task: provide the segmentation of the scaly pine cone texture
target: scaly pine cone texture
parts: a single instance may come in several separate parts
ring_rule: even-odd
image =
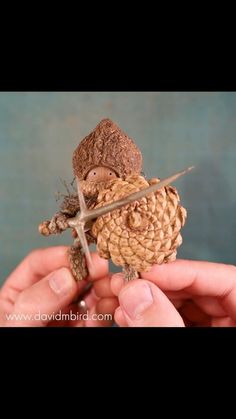
[[[107,259],[111,258],[114,264],[120,266],[130,266],[138,272],[148,271],[153,264],[160,264],[176,260],[177,248],[183,243],[180,231],[185,222],[187,214],[186,210],[179,205],[179,195],[174,187],[169,186],[161,189],[156,192],[149,195],[122,208],[97,218],[92,228],[92,233],[97,241],[97,248],[100,256]],[[159,181],[159,179],[152,179],[148,181],[142,176],[133,175],[126,178],[125,180],[117,179],[112,180],[107,188],[101,191],[98,196],[96,208],[115,201]]]

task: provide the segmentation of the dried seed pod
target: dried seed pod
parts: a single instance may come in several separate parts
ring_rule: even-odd
[[[87,137],[85,137],[73,153],[73,164],[74,174],[81,180],[85,180],[87,174],[93,167],[100,166],[107,167],[113,169],[120,178],[124,178],[132,174],[138,174],[141,172],[142,162],[142,156],[140,151],[132,139],[127,136],[118,126],[109,119],[103,119]]]
[[[122,208],[100,217],[94,223],[92,229],[92,233],[97,242],[97,248],[100,256],[107,259],[111,258],[116,265],[130,268],[140,272],[149,270],[154,263],[161,264],[166,262],[175,260],[176,256],[176,249],[181,245],[182,241],[180,230],[185,222],[187,213],[185,209],[179,205],[179,197],[177,191],[174,187],[169,186],[161,189],[138,201],[136,201]],[[153,179],[148,182],[141,176],[131,175],[124,180],[120,179],[115,179],[111,181],[108,188],[102,190],[98,195],[96,208],[100,207],[107,204],[124,197],[159,181],[158,179]]]

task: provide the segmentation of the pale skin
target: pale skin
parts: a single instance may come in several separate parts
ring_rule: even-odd
[[[184,260],[178,260],[168,264],[159,265],[154,265],[150,272],[142,273],[142,279],[136,280],[124,285],[122,274],[113,275],[111,282],[111,288],[114,294],[118,296],[120,306],[115,313],[115,320],[119,326],[159,326],[174,327],[195,326],[236,326],[236,267],[234,266],[216,263]]]
[[[174,327],[195,326],[236,326],[236,267],[222,264],[184,260],[180,260],[164,265],[154,265],[151,271],[141,274],[142,278],[125,284],[123,274],[112,274],[108,272],[108,262],[96,254],[92,254],[94,268],[87,279],[77,283],[70,272],[67,252],[69,248],[62,246],[45,249],[41,249],[31,252],[10,275],[0,290],[0,326],[73,326],[77,327],[90,326],[111,326],[112,321],[102,320],[57,321],[21,320],[6,320],[6,314],[17,314],[22,313],[34,315],[39,312],[49,315],[61,311],[66,314],[70,309],[74,312],[79,312],[77,300],[82,298],[86,303],[89,315],[95,314],[113,314],[117,324],[122,327],[149,326],[170,326]],[[85,179],[92,182],[103,182],[114,178],[118,176],[112,169],[100,166],[90,170]],[[89,281],[94,285],[84,297],[83,293]]]
[[[69,248],[62,246],[35,250],[27,256],[11,274],[5,282],[0,291],[0,326],[30,326],[34,327],[43,326],[73,326],[77,327],[92,326],[96,327],[105,326],[110,326],[113,321],[103,320],[55,321],[53,322],[35,319],[25,320],[6,320],[6,314],[27,314],[34,315],[39,312],[49,316],[53,313],[57,313],[61,310],[63,313],[67,313],[70,309],[74,312],[79,312],[78,303],[74,303],[82,294],[88,281],[76,282],[69,269],[69,264],[67,252]],[[108,262],[100,258],[97,254],[92,253],[93,262],[97,269],[86,279],[95,285],[84,298],[88,309],[89,316],[94,313],[98,314],[109,313],[113,314],[118,305],[118,301],[111,291],[110,286],[110,278],[108,270]]]
[[[76,282],[70,272],[67,254],[68,247],[60,246],[46,249],[39,249],[30,253],[11,274],[5,282],[0,291],[0,326],[73,326],[77,327],[92,326],[111,326],[112,321],[91,320],[62,322],[58,321],[50,322],[34,320],[28,321],[7,321],[5,315],[13,313],[17,314],[22,313],[34,314],[40,311],[49,315],[60,310],[66,313],[70,309],[78,311],[78,306],[75,302],[80,296],[86,301],[89,313],[113,313],[116,322],[120,327],[151,326],[179,327],[190,326],[236,326],[236,267],[222,264],[184,260],[180,260],[164,265],[154,265],[150,272],[142,273],[142,279],[138,279],[125,284],[123,274],[110,274],[108,270],[108,262],[93,252],[92,257],[95,269],[85,281]],[[84,298],[82,294],[88,279],[94,286]]]

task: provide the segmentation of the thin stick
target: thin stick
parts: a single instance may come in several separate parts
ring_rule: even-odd
[[[131,194],[126,197],[104,206],[93,210],[87,210],[80,214],[80,221],[86,222],[93,219],[106,214],[111,211],[118,209],[124,206],[142,198],[168,185],[176,180],[180,177],[186,174],[194,168],[193,166],[183,171],[180,172],[162,180],[156,184],[150,186],[132,194]]]
[[[85,233],[84,224],[86,224],[82,221],[81,221],[77,223],[76,230],[82,247],[83,248],[87,264],[89,270],[93,269],[93,264],[92,260],[91,255]],[[79,180],[76,178],[78,196],[80,208],[80,217],[83,217],[84,214],[88,212],[88,210],[85,201],[84,196],[81,190]]]
[[[91,255],[86,237],[84,230],[84,225],[83,223],[79,223],[81,224],[77,225],[76,230],[77,233],[80,241],[80,243],[83,249],[87,263],[88,268],[89,270],[93,269],[93,262],[91,256]]]
[[[84,214],[88,213],[88,211],[85,201],[84,196],[82,192],[80,187],[80,183],[78,179],[79,178],[76,178],[77,186],[78,197],[80,206],[80,214],[83,219],[83,215],[86,215]]]

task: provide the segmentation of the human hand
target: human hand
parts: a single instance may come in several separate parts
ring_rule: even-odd
[[[111,282],[111,289],[119,299],[120,306],[115,313],[115,321],[120,326],[231,326],[236,326],[236,266],[215,263],[184,260],[178,260],[168,264],[158,265],[154,265],[150,271],[142,274],[142,279],[134,280],[124,286],[123,274],[113,274]]]
[[[95,252],[91,255],[96,268],[87,279],[79,282],[75,281],[69,269],[69,262],[67,254],[68,248],[63,246],[44,249],[33,250],[19,265],[10,275],[0,290],[0,326],[108,326],[112,324],[112,316],[118,304],[117,298],[115,298],[110,289],[110,279],[108,271],[108,262],[104,259],[100,258]],[[75,314],[83,314],[83,316],[77,316],[76,320],[52,320],[55,313],[68,314],[70,311]],[[82,297],[86,304],[86,313],[80,311],[77,303],[73,302]],[[84,297],[82,296],[88,284],[88,280],[94,285]],[[107,320],[102,318],[104,314],[108,314],[111,319]]]

